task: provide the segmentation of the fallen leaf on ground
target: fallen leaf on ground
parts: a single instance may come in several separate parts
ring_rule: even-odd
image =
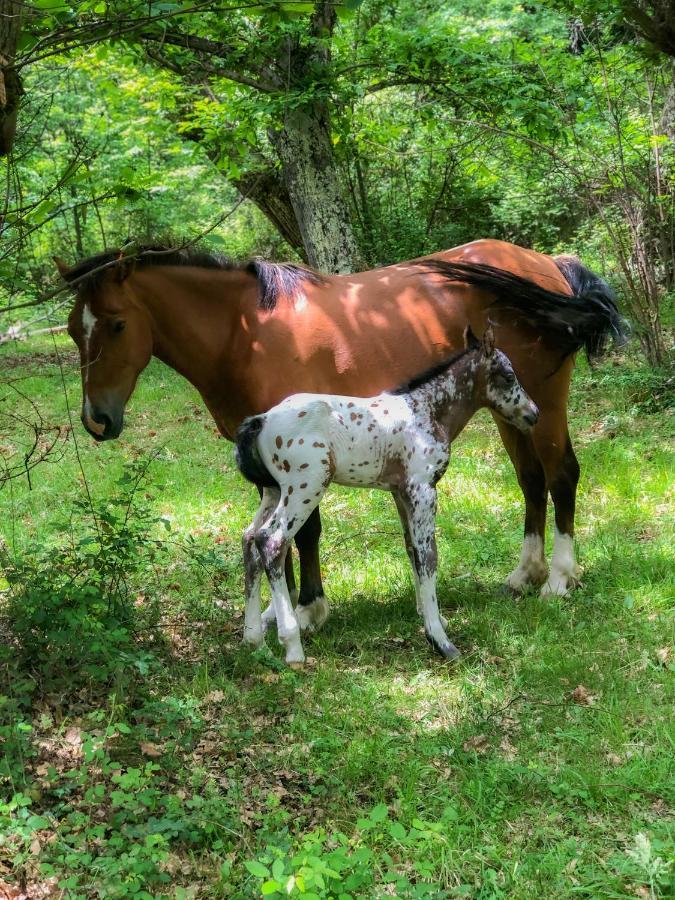
[[[580,684],[570,693],[569,698],[579,705],[589,706],[593,704],[597,698],[596,695],[591,694],[583,684]]]
[[[81,730],[75,726],[71,726],[66,731],[64,737],[65,742],[75,747],[79,747],[82,743]]]
[[[486,752],[489,746],[489,742],[488,738],[485,734],[481,734],[472,737],[465,741],[463,745],[464,752],[468,752],[472,750],[479,754],[482,754]]]
[[[146,756],[153,758],[157,758],[161,756],[163,752],[162,748],[151,742],[141,742],[140,745],[141,752]]]
[[[672,647],[668,646],[661,648],[656,651],[656,656],[659,662],[663,666],[667,666],[671,659],[672,653]]]
[[[217,703],[221,702],[225,699],[225,695],[223,691],[219,690],[214,690],[205,695],[204,699],[206,702]]]

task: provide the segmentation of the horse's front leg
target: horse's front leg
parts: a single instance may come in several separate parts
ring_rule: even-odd
[[[300,560],[300,590],[296,612],[301,629],[311,632],[319,629],[326,622],[330,611],[328,602],[324,594],[321,576],[319,552],[319,541],[321,533],[321,520],[318,505],[297,532],[295,538]]]
[[[574,527],[576,492],[580,472],[580,468],[566,428],[559,427],[555,439],[536,438],[537,446],[547,477],[547,482],[555,510],[555,522],[554,543],[549,576],[541,590],[541,596],[554,595],[565,596],[579,584],[581,570],[576,561],[574,549]]]
[[[523,434],[514,427],[495,416],[495,420],[505,447],[512,461],[525,501],[525,514],[524,535],[519,564],[506,578],[505,587],[514,594],[520,594],[533,587],[538,587],[547,579],[548,571],[544,551],[547,497],[546,479],[544,469],[539,459],[531,436]]]
[[[411,549],[411,560],[415,574],[418,608],[422,609],[426,638],[437,652],[447,659],[456,659],[460,655],[459,651],[448,638],[441,620],[436,590],[437,554],[435,535],[436,503],[436,490],[432,485],[424,483],[407,484],[396,503],[398,508],[400,499],[404,532],[407,527]]]

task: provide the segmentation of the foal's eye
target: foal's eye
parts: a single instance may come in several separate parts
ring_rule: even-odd
[[[113,333],[117,334],[122,332],[125,328],[126,324],[124,320],[117,320],[112,324],[112,329]]]

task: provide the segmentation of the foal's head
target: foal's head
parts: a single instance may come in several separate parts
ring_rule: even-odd
[[[77,287],[77,280],[86,275],[86,282],[78,290],[78,295],[68,320],[68,332],[77,345],[80,353],[83,401],[81,418],[85,428],[96,440],[101,441],[118,437],[122,430],[125,406],[135,386],[138,376],[151,359],[153,343],[150,315],[135,299],[125,280],[128,271],[123,260],[111,265],[108,256],[108,266],[92,276],[90,268],[81,272],[78,266],[71,268],[57,260],[57,265],[63,278]],[[95,264],[96,258],[92,258],[87,264]],[[107,263],[101,255],[101,265]]]
[[[528,431],[537,423],[539,416],[539,409],[526,392],[518,380],[508,357],[495,346],[493,329],[489,325],[480,343],[468,327],[465,336],[466,347],[479,351],[480,367],[483,377],[479,382],[482,390],[482,399],[485,406],[500,416],[503,420],[524,432]]]

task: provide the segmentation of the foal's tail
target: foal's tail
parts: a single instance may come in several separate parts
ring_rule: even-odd
[[[235,451],[236,464],[245,478],[260,487],[274,487],[279,486],[269,472],[260,455],[258,447],[258,437],[263,427],[265,419],[264,414],[247,418],[243,421],[238,430],[235,439],[236,444]]]
[[[581,264],[575,256],[554,257],[554,262],[574,292],[569,295],[545,289],[531,280],[502,269],[485,264],[443,261],[438,259],[424,260],[416,263],[452,282],[464,282],[495,295],[494,305],[517,312],[534,328],[555,340],[561,352],[566,355],[584,348],[589,359],[603,355],[611,338],[616,345],[624,344],[629,338],[629,327],[619,313],[614,293],[606,282]]]

